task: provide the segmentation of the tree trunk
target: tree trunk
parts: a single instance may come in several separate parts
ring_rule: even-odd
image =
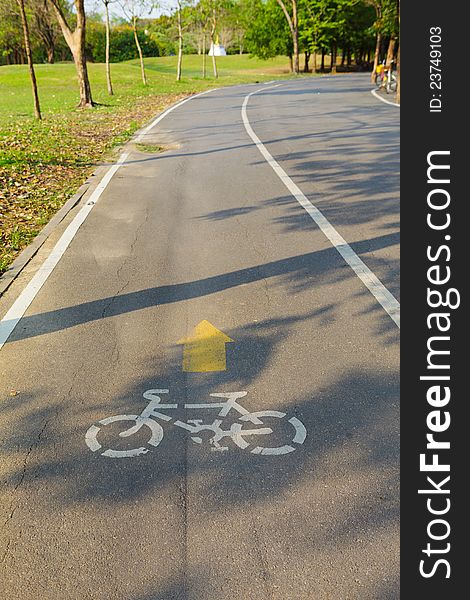
[[[375,5],[377,19],[376,20],[377,33],[376,38],[376,45],[375,49],[373,69],[371,75],[371,83],[375,83],[376,70],[379,62],[381,45],[382,43],[382,35],[380,29],[381,25],[382,11],[380,4]]]
[[[336,53],[337,51],[336,46],[337,45],[333,44],[331,50],[331,54],[330,67],[331,73],[336,74]]]
[[[298,32],[296,29],[293,35],[293,70],[295,74],[299,74],[300,70],[299,63],[299,51],[298,36]]]
[[[31,50],[29,31],[24,4],[24,0],[17,0],[20,9],[24,38],[25,47],[28,63],[33,94],[34,110],[36,119],[41,120],[41,114],[36,80]]]
[[[134,15],[132,18],[132,25],[134,36],[135,41],[139,56],[141,70],[141,74],[143,85],[146,86],[147,84],[147,80],[146,76],[145,71],[143,56],[140,44],[138,39],[136,23],[137,19]]]
[[[373,67],[371,77],[371,82],[375,84],[375,76],[377,67],[379,62],[380,54],[380,50],[382,39],[381,33],[377,31],[376,45],[374,57]]]
[[[293,37],[294,62],[294,72],[298,75],[300,71],[299,60],[299,38],[298,25],[297,4],[297,0],[291,0],[293,9],[292,25],[293,29],[292,33]]]
[[[177,0],[178,9],[177,12],[178,39],[178,50],[177,71],[177,75],[176,80],[179,81],[181,80],[182,63],[183,47],[183,37],[181,15],[181,4],[180,0]]]
[[[64,38],[72,53],[77,72],[79,84],[80,100],[78,107],[82,108],[94,106],[92,98],[91,89],[88,76],[87,66],[85,52],[85,47],[86,19],[84,5],[84,0],[75,0],[76,16],[76,29],[72,31],[67,22],[59,0],[49,0],[51,3],[62,31]]]
[[[48,0],[41,0],[36,2],[37,8],[34,13],[35,26],[37,34],[41,40],[46,51],[48,64],[54,64],[55,38],[55,33],[53,25],[51,21],[51,17],[48,6]]]
[[[386,59],[386,68],[389,68],[394,56],[394,52],[395,48],[396,40],[394,37],[391,37],[389,41]]]
[[[292,73],[294,69],[293,64],[293,59],[292,54],[289,54],[289,64],[290,72]]]
[[[397,61],[396,68],[397,66],[396,72],[397,82],[396,99],[396,103],[400,105],[400,44],[398,47],[397,57]]]
[[[324,72],[325,68],[325,51],[326,50],[322,49],[321,58],[321,72]]]
[[[305,51],[304,54],[304,73],[308,73],[309,71],[309,63],[310,53],[307,51]]]
[[[109,11],[108,6],[110,1],[105,1],[106,30],[106,73],[108,94],[113,96],[113,91],[111,78],[110,67],[110,32]]]
[[[313,63],[312,72],[315,73],[317,69],[317,54],[316,49],[313,53]]]
[[[214,45],[215,47],[215,34],[217,22],[216,11],[215,5],[214,5],[212,13],[212,24],[211,33],[212,51],[212,55],[213,73],[215,78],[218,78],[217,66],[216,62],[215,51]]]
[[[215,78],[218,78],[218,74],[217,67],[216,58],[213,51],[212,56],[213,73]]]
[[[54,37],[50,31],[41,31],[36,24],[38,29],[37,33],[39,36],[44,46],[46,52],[47,58],[47,62],[52,65],[54,62],[55,40]]]
[[[79,107],[83,108],[88,107],[92,107],[94,103],[92,102],[91,90],[87,70],[86,58],[84,51],[77,51],[76,53],[72,52],[77,71],[79,85],[80,99]]]
[[[292,17],[286,7],[283,0],[276,0],[284,13],[285,16],[288,23],[292,38],[293,46],[293,73],[299,74],[300,69],[299,64],[299,50],[298,27],[297,0],[291,0],[292,8]]]
[[[205,33],[204,33],[202,41],[202,54],[203,58],[202,67],[202,76],[204,80],[206,77],[206,37]]]

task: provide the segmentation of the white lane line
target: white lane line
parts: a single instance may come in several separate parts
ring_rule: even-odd
[[[365,264],[321,212],[308,199],[272,156],[257,136],[251,126],[247,114],[247,107],[250,97],[269,88],[261,88],[247,95],[244,100],[241,112],[243,123],[248,134],[262,155],[290,192],[306,211],[343,258],[374,296],[398,327],[400,327],[400,304],[384,285],[380,281],[377,277]]]
[[[51,252],[29,283],[24,289],[0,322],[0,349],[1,349],[33,300],[56,266],[66,250],[79,228],[83,223],[106,188],[113,176],[126,160],[130,154],[126,153],[121,155],[117,162],[107,172],[93,192],[87,202],[68,226]]]
[[[1,320],[0,325],[0,351],[4,345],[43,285],[58,263],[80,227],[96,204],[112,178],[128,157],[130,153],[124,153],[108,171],[95,189],[86,203],[66,229],[48,257]],[[216,90],[211,89],[187,98],[170,107],[149,124],[137,138],[137,142],[167,115],[178,107],[195,98]]]
[[[385,103],[396,107],[400,108],[400,104],[395,103],[391,101],[387,100],[379,95],[376,91],[376,90],[372,89],[371,92],[372,95],[380,100]]]

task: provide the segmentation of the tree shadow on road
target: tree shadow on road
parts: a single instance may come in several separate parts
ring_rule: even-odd
[[[353,548],[354,561],[349,565],[352,590],[357,578],[365,588],[355,598],[387,598],[377,593],[384,571],[392,581],[396,574],[398,511],[398,380],[396,372],[379,372],[371,368],[355,369],[337,375],[316,373],[313,361],[310,380],[301,381],[302,367],[292,363],[288,381],[272,384],[273,394],[261,396],[262,382],[272,360],[296,323],[272,319],[228,332],[240,342],[232,351],[228,372],[215,374],[182,374],[180,348],[168,348],[168,365],[144,364],[144,375],[134,386],[122,388],[113,398],[107,397],[106,388],[91,389],[81,377],[71,384],[67,397],[55,398],[45,389],[12,398],[3,404],[5,468],[2,479],[12,496],[7,508],[6,529],[40,519],[41,527],[31,540],[16,539],[15,549],[27,541],[30,555],[41,554],[48,532],[60,524],[66,536],[57,542],[59,564],[66,559],[65,541],[68,535],[92,551],[85,534],[93,523],[102,536],[102,521],[113,514],[133,515],[129,522],[120,522],[120,535],[131,535],[135,523],[137,535],[149,536],[149,526],[168,530],[168,525],[157,519],[165,512],[176,520],[175,557],[184,562],[187,544],[201,531],[215,523],[224,534],[212,543],[208,537],[205,553],[193,549],[192,560],[202,573],[222,569],[223,556],[230,553],[230,530],[242,526],[248,534],[274,540],[288,570],[307,569],[312,564],[328,575],[332,587],[339,573],[344,575],[345,552]],[[227,452],[212,452],[209,445],[196,445],[186,432],[163,422],[165,434],[160,446],[135,459],[110,459],[92,451],[85,445],[85,434],[90,425],[113,414],[139,414],[147,402],[142,395],[147,389],[170,389],[168,400],[179,405],[171,414],[173,418],[192,419],[183,403],[211,401],[209,393],[246,390],[243,405],[250,410],[278,410],[302,420],[308,432],[305,442],[292,453],[277,457],[255,455],[232,446]],[[135,598],[193,598],[197,584],[189,580],[190,594],[180,578],[170,585],[155,566],[153,593]],[[156,524],[148,514],[144,530],[137,525],[145,515],[139,511],[150,503],[155,512]],[[220,598],[209,581],[197,600]],[[110,535],[100,540],[100,548],[113,553],[112,523]],[[300,590],[302,577],[320,595],[324,585],[298,573]],[[132,447],[147,442],[143,431],[126,441]],[[199,417],[212,422],[214,411],[203,410]],[[320,319],[328,316],[327,308],[307,318]],[[97,564],[96,577],[103,577],[103,564]],[[157,538],[151,535],[148,542],[154,551]],[[76,526],[72,514],[84,512]],[[253,558],[252,570],[257,571],[262,567]],[[281,428],[278,432],[282,437],[293,433]],[[112,441],[103,432],[102,444]],[[226,566],[228,579],[236,575]],[[270,574],[274,586],[276,574]]]

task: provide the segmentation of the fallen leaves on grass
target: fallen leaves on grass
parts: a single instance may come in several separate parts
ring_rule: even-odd
[[[20,251],[39,233],[42,228],[65,202],[91,174],[97,162],[114,146],[125,141],[140,127],[161,110],[185,95],[173,95],[144,97],[112,111],[103,107],[87,111],[79,110],[66,114],[46,116],[41,124],[29,119],[18,120],[0,130],[0,274],[5,271]]]

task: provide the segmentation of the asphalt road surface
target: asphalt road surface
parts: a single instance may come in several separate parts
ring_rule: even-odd
[[[0,597],[5,600],[385,600],[398,598],[399,526],[398,325],[344,257],[344,243],[333,244],[266,159],[270,157],[326,219],[327,227],[345,240],[347,253],[365,265],[366,277],[376,276],[386,292],[398,300],[399,222],[399,110],[371,96],[367,73],[227,88],[196,97],[178,107],[141,137],[143,142],[166,147],[161,154],[132,149],[0,352],[1,428],[1,470]],[[25,274],[1,300],[2,317],[24,284]],[[263,155],[248,133],[250,127],[268,154]],[[247,95],[259,89],[247,102],[245,124],[241,109]],[[39,258],[28,267],[30,276],[39,265]],[[247,392],[221,398],[211,394]],[[225,416],[223,406],[238,401]]]

